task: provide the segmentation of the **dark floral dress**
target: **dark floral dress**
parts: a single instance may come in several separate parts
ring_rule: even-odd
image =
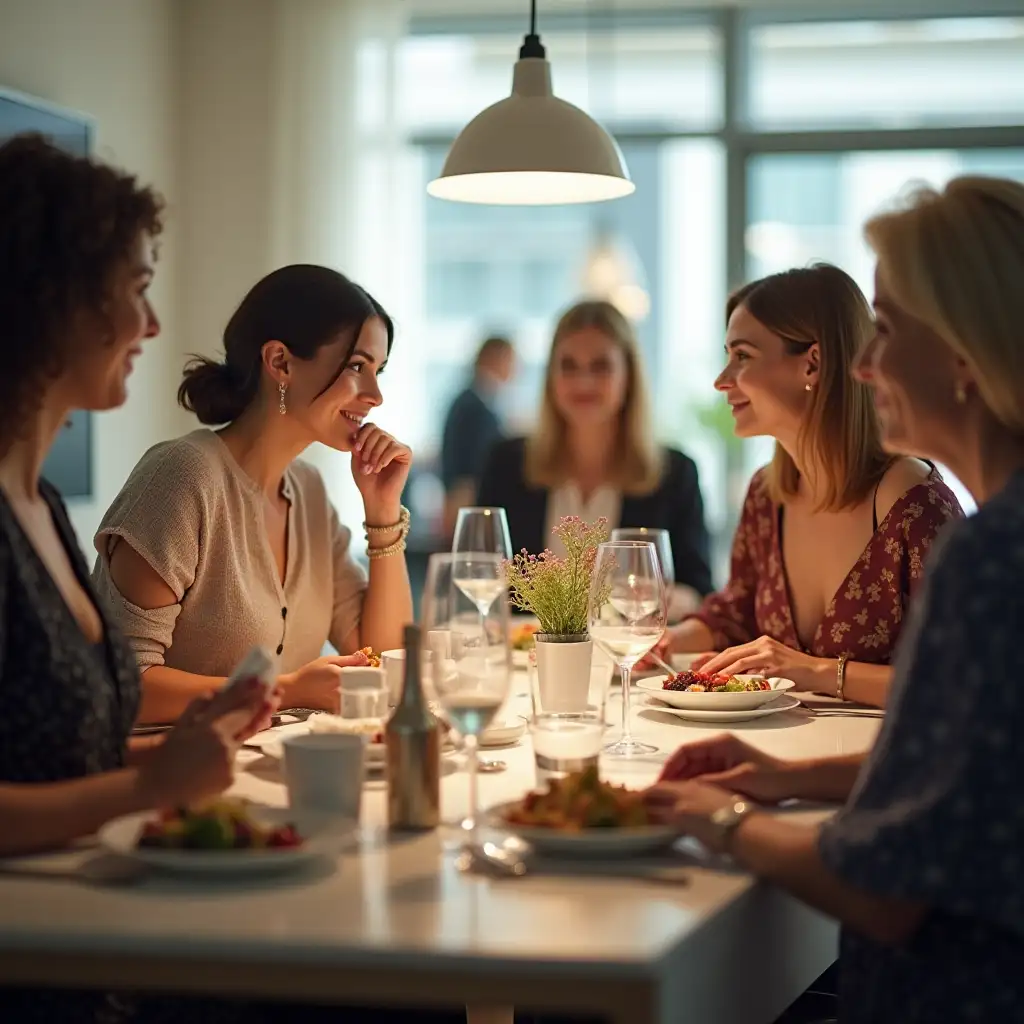
[[[796,629],[781,550],[781,508],[769,497],[763,468],[754,475],[748,490],[733,543],[729,581],[724,589],[708,596],[694,617],[705,623],[712,632],[717,651],[766,635],[789,647],[820,658],[837,658],[844,654],[856,661],[888,665],[901,631],[908,602],[923,580],[923,561],[938,532],[951,520],[963,515],[957,499],[935,470],[926,481],[912,487],[892,505],[828,605],[809,646],[802,645]]]
[[[944,1024],[1024,1021],[1024,802],[1021,798],[1021,761],[1018,748],[1024,725],[1024,470],[974,516],[944,534],[930,562],[926,586],[915,604],[897,657],[889,708],[881,733],[846,808],[823,828],[818,848],[825,863],[849,884],[875,894],[916,902],[926,908],[924,921],[907,943],[885,947],[848,931],[843,932],[840,962],[840,1018],[843,1024]]]

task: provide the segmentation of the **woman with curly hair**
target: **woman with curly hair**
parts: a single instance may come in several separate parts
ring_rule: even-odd
[[[58,491],[39,475],[47,453],[72,410],[107,410],[123,405],[133,362],[160,328],[146,293],[155,272],[155,243],[162,230],[162,200],[130,176],[89,160],[67,155],[36,136],[19,136],[0,147],[0,343],[5,371],[0,376],[0,694],[5,710],[0,719],[0,856],[63,846],[120,815],[210,797],[230,786],[237,740],[260,727],[274,706],[259,688],[195,699],[169,733],[154,742],[130,737],[139,702],[139,678],[132,652],[93,589],[86,564]],[[120,1019],[114,996],[0,989],[0,1019],[15,1021]]]

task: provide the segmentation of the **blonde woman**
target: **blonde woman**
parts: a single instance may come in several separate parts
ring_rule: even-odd
[[[951,528],[935,552],[913,621],[901,642],[889,713],[872,754],[783,763],[734,737],[722,736],[677,750],[649,799],[661,816],[842,923],[839,1018],[845,1024],[1019,1020],[1024,997],[1024,816],[1020,812],[1019,737],[1024,733],[1023,646],[1024,507],[1024,293],[1024,185],[996,179],[960,178],[940,193],[923,189],[903,208],[873,219],[865,231],[877,257],[875,300],[877,332],[856,363],[856,376],[874,391],[886,448],[942,461],[964,482],[980,510]],[[791,797],[847,801],[845,808],[825,825],[801,825],[758,811],[756,801],[775,802]]]
[[[774,275],[744,286],[727,304],[726,365],[715,384],[730,403],[739,437],[770,436],[777,440],[774,458],[751,482],[734,541],[729,582],[723,590],[708,597],[697,614],[670,632],[669,643],[675,651],[720,652],[698,663],[706,672],[758,672],[793,679],[798,689],[823,692],[874,706],[885,706],[892,673],[889,666],[910,599],[921,584],[923,560],[939,529],[962,513],[954,495],[927,462],[890,455],[883,447],[869,389],[849,376],[853,359],[874,332],[869,304],[851,277],[834,266],[819,264]]]
[[[695,598],[711,591],[707,534],[695,462],[676,450],[655,443],[637,340],[628,320],[612,305],[602,301],[584,301],[568,309],[557,323],[551,347],[538,426],[531,437],[504,442],[495,447],[482,477],[477,502],[506,508],[513,549],[538,552],[551,544],[550,530],[565,515],[577,515],[591,521],[604,515],[612,526],[665,528],[670,533],[676,581]]]

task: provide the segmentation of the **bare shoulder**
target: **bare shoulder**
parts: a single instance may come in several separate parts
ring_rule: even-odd
[[[915,487],[928,483],[932,476],[933,470],[928,464],[915,458],[901,457],[896,460],[886,471],[878,487],[876,502],[876,507],[879,523],[883,520],[895,504],[906,494]]]

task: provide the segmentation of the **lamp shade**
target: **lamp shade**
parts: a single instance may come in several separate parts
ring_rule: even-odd
[[[604,201],[629,195],[635,190],[617,143],[607,131],[581,109],[552,95],[550,63],[543,57],[520,58],[514,68],[512,95],[483,110],[464,128],[451,147],[440,176],[427,185],[428,194],[439,198],[470,203],[502,205],[547,205]]]

